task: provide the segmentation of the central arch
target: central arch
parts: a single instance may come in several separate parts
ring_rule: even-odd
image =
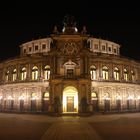
[[[78,92],[76,88],[72,86],[67,86],[69,87],[64,88],[63,93],[63,113],[78,113]]]

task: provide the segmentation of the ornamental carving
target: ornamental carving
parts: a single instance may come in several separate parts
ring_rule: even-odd
[[[67,42],[65,43],[64,44],[62,48],[60,48],[60,50],[61,54],[68,55],[74,55],[78,54],[79,50],[79,49],[76,43],[74,42]]]

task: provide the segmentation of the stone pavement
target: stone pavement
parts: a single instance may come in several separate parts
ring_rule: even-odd
[[[71,116],[53,117],[45,115],[21,114],[16,114],[0,113],[0,140],[140,140],[140,113],[122,114],[95,115],[88,117]]]
[[[42,137],[40,140],[101,140],[100,136],[98,136],[94,129],[87,123],[73,122],[59,122],[61,123],[56,123],[51,126]]]

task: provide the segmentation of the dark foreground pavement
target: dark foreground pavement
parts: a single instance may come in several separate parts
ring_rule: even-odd
[[[96,115],[89,117],[63,116],[65,117],[51,117],[44,115],[35,115],[13,114],[8,114],[0,113],[0,140],[140,140],[140,113],[131,114],[103,115]]]

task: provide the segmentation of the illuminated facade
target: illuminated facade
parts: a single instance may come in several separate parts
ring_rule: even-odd
[[[10,111],[17,112],[54,112],[56,111],[60,113],[77,113],[82,112],[82,99],[86,99],[88,112],[115,111],[140,111],[140,63],[120,56],[120,45],[110,41],[101,39],[94,38],[87,34],[85,26],[81,32],[79,32],[75,24],[66,21],[62,30],[62,32],[59,32],[56,26],[50,37],[31,41],[20,45],[20,56],[13,59],[6,60],[0,63],[0,111],[6,112]]]

